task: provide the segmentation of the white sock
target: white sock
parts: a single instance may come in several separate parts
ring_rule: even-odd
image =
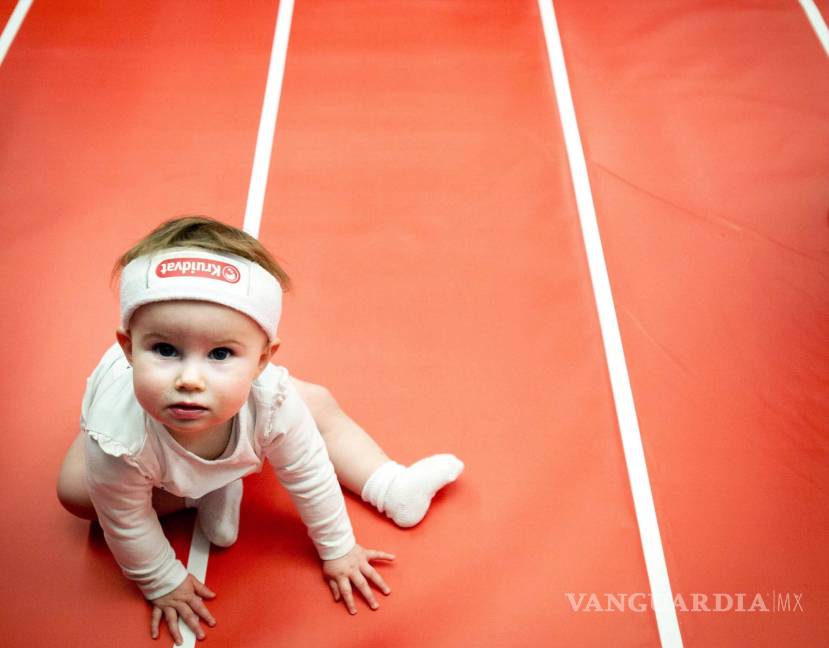
[[[186,507],[194,507],[198,508],[197,522],[206,536],[212,544],[221,547],[231,546],[236,540],[238,536],[240,508],[243,491],[243,484],[241,479],[237,479],[229,484],[211,492],[196,500],[185,498]]]
[[[369,502],[393,520],[399,527],[414,527],[425,515],[436,492],[457,478],[464,469],[464,464],[452,454],[438,454],[423,459],[407,467],[392,461],[383,464],[366,481],[361,494],[363,500]]]

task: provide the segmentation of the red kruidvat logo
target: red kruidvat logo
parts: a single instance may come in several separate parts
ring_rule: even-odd
[[[156,275],[161,278],[188,276],[194,276],[220,280],[230,283],[237,283],[240,279],[240,273],[237,267],[231,264],[215,260],[199,258],[171,258],[160,263],[156,268]]]

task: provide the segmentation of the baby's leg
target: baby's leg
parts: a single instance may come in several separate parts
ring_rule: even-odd
[[[293,379],[300,395],[307,404],[320,431],[340,482],[403,527],[414,526],[424,517],[435,493],[460,475],[464,466],[454,455],[446,454],[433,455],[406,467],[391,460],[374,440],[342,410],[328,390],[321,386]]]
[[[325,442],[327,450],[341,484],[359,496],[366,482],[373,473],[390,459],[375,441],[355,422],[344,413],[328,390],[324,387],[292,378],[302,399],[308,406]]]
[[[89,497],[86,483],[84,446],[85,440],[83,431],[74,440],[68,451],[61,467],[57,483],[57,493],[59,501],[72,514],[83,519],[92,520],[97,520],[96,512]],[[159,489],[153,489],[153,505],[159,517],[185,508],[185,500]]]

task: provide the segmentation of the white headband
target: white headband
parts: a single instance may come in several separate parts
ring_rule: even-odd
[[[272,343],[275,339],[281,312],[282,289],[277,279],[258,264],[238,256],[191,247],[167,249],[161,252],[136,258],[125,266],[122,272],[120,286],[121,327],[126,330],[133,314],[141,306],[153,302],[173,300],[195,300],[213,302],[235,309],[250,317],[260,325]]]

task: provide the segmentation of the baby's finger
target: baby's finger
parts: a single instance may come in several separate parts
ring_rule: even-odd
[[[193,578],[194,590],[199,596],[207,598],[212,598],[217,595],[204,584],[194,577]]]
[[[153,607],[152,613],[151,624],[151,636],[154,640],[158,638],[160,621],[162,616],[162,610],[157,607]]]
[[[170,633],[173,638],[176,645],[181,645],[182,639],[178,624],[178,618],[175,609],[171,607],[165,607],[163,611]]]
[[[362,574],[357,574],[352,576],[352,580],[357,588],[369,604],[369,605],[372,610],[376,610],[379,606],[375,598],[370,586]]]
[[[328,583],[333,595],[335,603],[340,600],[340,593],[336,581],[332,580],[328,580]]]
[[[198,639],[203,639],[205,635],[200,626],[199,617],[187,603],[177,603],[175,606],[180,618],[190,629]]]
[[[368,561],[375,560],[386,560],[391,561],[395,560],[395,556],[389,553],[376,550],[366,550],[366,557]]]
[[[348,578],[342,577],[337,583],[341,594],[348,610],[350,614],[356,614],[357,612],[353,597],[352,589]]]
[[[211,627],[215,626],[216,622],[213,616],[204,603],[201,598],[193,597],[190,601],[190,606],[198,616],[205,620]]]
[[[374,583],[386,595],[390,594],[391,590],[385,582],[382,577],[372,565],[367,564],[361,569],[362,573]]]

